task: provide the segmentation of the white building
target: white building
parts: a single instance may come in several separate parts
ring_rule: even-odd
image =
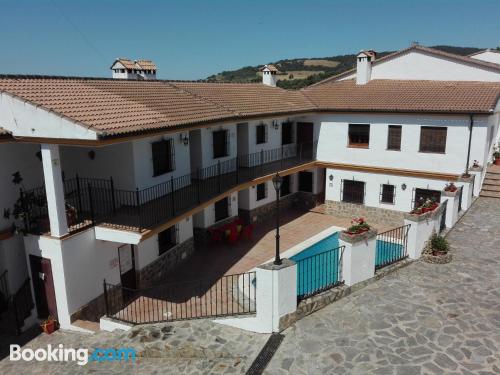
[[[157,69],[156,65],[150,60],[132,60],[125,58],[117,58],[110,68],[112,71],[112,77],[120,79],[156,79],[156,75]]]
[[[281,194],[283,204],[312,205],[325,202],[326,211],[338,215],[368,215],[371,220],[397,221],[423,197],[439,197],[446,183],[453,181],[463,188],[463,208],[467,208],[483,182],[484,170],[474,177],[464,177],[475,159],[484,167],[489,163],[500,125],[500,64],[457,56],[417,46],[378,59],[373,50],[359,53],[357,68],[297,92],[276,88],[273,74],[263,75],[263,84],[234,84],[151,81],[157,69],[139,62],[140,74],[124,59],[117,59],[112,67],[114,78],[135,78],[131,80],[52,77],[0,76],[0,156],[2,177],[0,201],[5,208],[13,207],[22,186],[27,219],[0,218],[0,273],[8,269],[9,281],[15,289],[30,275],[39,319],[54,314],[63,328],[71,328],[73,320],[98,318],[104,311],[103,281],[132,288],[154,284],[190,257],[196,242],[206,241],[210,229],[238,216],[250,224],[270,217],[276,196],[270,179],[277,172],[286,177]],[[9,234],[14,222],[29,233],[24,237]],[[18,171],[23,178],[23,186],[12,184],[12,174]]]

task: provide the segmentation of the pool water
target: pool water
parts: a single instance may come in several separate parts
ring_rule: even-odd
[[[318,292],[329,288],[340,282],[339,269],[341,265],[341,252],[339,248],[338,231],[328,236],[291,257],[297,264],[297,295],[302,297],[314,294]],[[397,259],[402,258],[404,249],[401,244],[377,240],[376,249],[376,267],[391,263]]]

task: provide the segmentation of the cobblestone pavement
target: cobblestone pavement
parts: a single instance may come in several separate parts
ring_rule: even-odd
[[[196,321],[149,325],[135,328],[131,331],[118,333],[99,332],[94,335],[64,331],[58,331],[49,336],[42,334],[22,348],[46,348],[49,343],[53,348],[63,343],[66,348],[88,348],[91,353],[96,348],[132,348],[136,350],[138,360],[125,362],[92,362],[82,367],[74,362],[13,362],[6,358],[0,362],[0,375],[17,374],[43,375],[74,374],[215,374],[244,374],[268,339],[268,335],[255,334],[213,323],[207,320],[194,320]]]
[[[286,337],[266,370],[266,374],[427,374],[500,374],[500,230],[498,225],[500,216],[500,199],[486,199],[480,198],[449,235],[453,253],[453,262],[443,265],[438,265],[416,262],[392,274],[300,321],[284,332]]]

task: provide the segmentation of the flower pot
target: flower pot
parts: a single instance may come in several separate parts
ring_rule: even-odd
[[[494,163],[496,165],[500,165],[500,158],[495,158]]]
[[[41,327],[44,333],[49,334],[49,335],[55,331],[56,323],[54,320],[50,320],[41,324]]]

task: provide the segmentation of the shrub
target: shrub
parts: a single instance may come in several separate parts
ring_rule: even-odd
[[[446,238],[435,233],[434,233],[431,238],[431,245],[433,250],[440,252],[447,253],[449,250],[449,244]]]

